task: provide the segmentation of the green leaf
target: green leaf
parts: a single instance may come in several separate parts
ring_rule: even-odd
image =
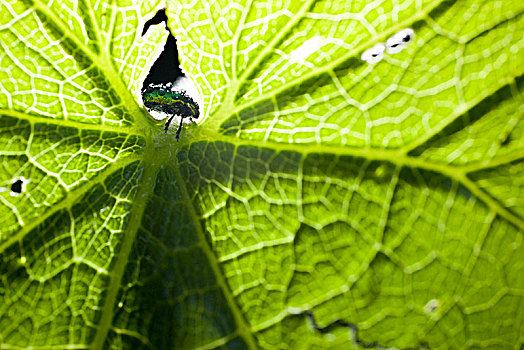
[[[163,3],[37,2],[2,0],[0,70],[0,329],[0,348],[151,348],[297,349],[306,348],[452,348],[483,347],[520,349],[524,343],[524,119],[524,3],[505,1],[459,1],[287,2],[245,1],[217,3],[169,1],[167,7],[169,26],[178,41],[182,65],[201,93],[205,113],[197,125],[183,128],[180,143],[141,108],[140,86],[165,41],[166,31],[155,25],[141,38],[143,25]],[[413,28],[416,38],[400,53],[387,55],[374,66],[359,59],[362,52],[405,28]],[[25,181],[21,195],[12,196],[10,185],[21,177]]]

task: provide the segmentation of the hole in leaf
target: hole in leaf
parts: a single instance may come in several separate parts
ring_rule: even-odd
[[[13,196],[17,196],[23,192],[24,192],[25,188],[26,183],[27,185],[27,180],[23,178],[18,178],[12,182],[10,187],[11,195]]]
[[[149,20],[145,23],[144,28],[142,33],[142,37],[145,34],[151,25],[156,25],[166,21],[167,24],[167,17],[165,11],[165,9],[158,10],[154,17]]]
[[[164,50],[160,55],[151,68],[149,74],[143,83],[143,87],[156,83],[161,83],[174,82],[179,77],[184,75],[180,67],[176,42],[176,40],[170,32],[165,45]],[[164,9],[158,11],[156,15],[153,18],[146,22],[142,35],[145,34],[151,25],[157,25],[163,22],[167,29],[170,30],[167,26],[167,17]]]
[[[167,119],[164,129],[168,131],[171,122],[178,124],[176,135],[178,141],[181,129],[183,124],[189,124],[198,120],[201,113],[201,99],[198,91],[192,80],[185,76],[180,67],[176,40],[167,27],[167,18],[165,10],[160,10],[153,18],[146,23],[143,33],[145,34],[151,25],[159,25],[163,22],[169,34],[163,51],[152,66],[147,77],[143,83],[141,89],[144,105],[152,117],[157,120]]]

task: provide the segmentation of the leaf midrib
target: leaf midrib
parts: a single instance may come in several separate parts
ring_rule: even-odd
[[[17,242],[21,241],[37,227],[43,224],[50,217],[64,209],[70,209],[74,205],[95,186],[101,184],[103,185],[105,180],[116,171],[123,168],[133,162],[138,160],[142,160],[143,156],[141,155],[136,157],[128,156],[120,158],[111,163],[105,168],[97,173],[97,175],[80,185],[77,189],[68,192],[68,195],[58,203],[54,205],[36,218],[34,218],[30,221],[22,228],[3,242],[0,243],[0,253],[1,255],[4,251]]]
[[[240,78],[231,80],[230,86],[234,88],[228,90],[225,100],[223,103],[226,108],[222,108],[212,118],[214,126],[219,126],[231,116],[231,106],[235,108],[237,112],[251,107],[265,100],[271,99],[283,92],[299,85],[306,81],[324,73],[328,73],[341,64],[365,49],[379,42],[383,42],[390,36],[402,29],[407,27],[419,20],[426,17],[428,13],[445,1],[443,0],[436,0],[421,10],[415,15],[391,27],[379,35],[375,36],[359,45],[337,59],[327,64],[304,75],[299,79],[294,79],[290,83],[284,84],[276,88],[271,89],[269,93],[262,94],[237,107],[234,102],[244,102],[243,100],[235,101],[238,92],[247,78],[260,64],[264,59],[272,53],[275,45],[287,35],[291,27],[287,25],[279,33],[265,48],[256,59],[242,74]],[[289,21],[295,24],[302,19],[306,9],[312,5],[309,1],[305,6],[301,8],[300,16],[295,16],[293,21]],[[219,113],[225,109],[229,113]]]
[[[102,124],[84,123],[79,120],[62,119],[43,117],[39,115],[35,115],[17,111],[14,110],[0,109],[0,115],[12,117],[21,120],[25,120],[33,124],[41,124],[52,125],[60,127],[67,127],[77,129],[81,131],[97,131],[102,133],[107,132],[112,132],[120,134],[124,134],[127,136],[133,136],[144,137],[143,133],[137,132],[138,130],[131,126],[116,126],[108,124]]]
[[[429,13],[443,1],[435,1],[416,16],[408,19],[391,28],[373,40],[365,42],[338,59],[318,69],[312,71],[300,78],[271,90],[269,93],[260,95],[244,104],[242,100],[234,101],[235,97],[242,85],[242,80],[233,80],[230,85],[224,102],[221,107],[212,118],[207,118],[206,123],[210,126],[200,125],[202,126],[218,130],[223,124],[229,120],[232,115],[237,114],[244,110],[251,108],[264,101],[274,99],[280,94],[299,85],[312,78],[324,73],[331,73],[333,69],[365,48],[384,40],[388,36],[402,28],[408,27],[415,22],[426,17]],[[467,102],[459,104],[459,108],[455,108],[455,113],[450,114],[428,132],[417,138],[400,148],[406,154],[429,140],[440,132],[447,126],[486,98],[492,95],[501,88],[506,85],[514,83],[515,79],[524,75],[524,66],[520,71],[512,75],[503,77],[498,80],[498,84],[489,85],[489,89],[484,89],[472,99]],[[472,40],[500,24],[511,20],[524,13],[524,6],[520,11],[511,14],[511,16],[504,18],[499,22],[493,24],[468,40]],[[238,106],[236,102],[243,103]]]
[[[401,150],[396,150],[365,148],[353,148],[345,146],[314,144],[290,144],[265,141],[239,139],[232,136],[224,135],[206,128],[196,134],[191,143],[202,141],[209,142],[216,142],[220,141],[238,146],[244,146],[269,149],[279,152],[286,151],[295,152],[306,155],[318,153],[323,154],[331,154],[340,156],[364,158],[373,161],[379,161],[388,162],[400,168],[417,168],[437,173],[454,180],[465,187],[491,209],[524,232],[524,219],[513,213],[479,187],[467,175],[480,170],[488,169],[524,159],[524,148],[515,150],[508,154],[480,162],[469,163],[462,165],[454,165],[436,162],[409,155]]]
[[[106,340],[109,331],[112,327],[117,296],[122,286],[121,283],[139,228],[140,230],[143,215],[147,207],[148,198],[153,191],[157,172],[160,166],[143,160],[144,171],[141,178],[138,183],[138,190],[133,200],[133,206],[129,213],[129,221],[124,231],[122,244],[113,268],[110,273],[110,279],[108,284],[106,297],[101,308],[101,314],[97,329],[91,347],[93,349],[102,349]],[[155,152],[153,147],[148,147],[144,159],[150,159],[147,155]],[[150,139],[147,145],[151,145]]]
[[[178,165],[178,161],[176,161],[174,169],[176,180],[181,186],[181,194],[188,208],[194,224],[199,243],[207,259],[216,279],[216,281],[226,300],[234,318],[238,333],[246,343],[250,349],[256,349],[256,342],[248,323],[245,319],[226,281],[224,274],[219,265],[218,259],[214,252],[208,243],[205,233],[195,207],[187,188],[186,183]]]

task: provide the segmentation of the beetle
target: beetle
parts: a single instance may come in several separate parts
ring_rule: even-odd
[[[166,113],[169,116],[164,128],[166,133],[172,120],[176,116],[180,116],[180,123],[176,133],[176,138],[178,142],[184,119],[188,118],[189,120],[193,121],[198,119],[200,115],[198,103],[193,100],[184,90],[172,90],[172,83],[160,84],[151,84],[142,90],[142,97],[146,108],[150,111],[154,110],[154,111]]]

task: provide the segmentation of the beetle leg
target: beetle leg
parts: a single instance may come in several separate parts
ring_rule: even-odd
[[[165,125],[165,133],[167,133],[169,126],[171,122],[175,115],[173,114],[168,120]]]
[[[183,121],[183,117],[181,117],[179,126],[177,130],[176,137],[177,141],[179,141],[179,137],[181,130]]]

